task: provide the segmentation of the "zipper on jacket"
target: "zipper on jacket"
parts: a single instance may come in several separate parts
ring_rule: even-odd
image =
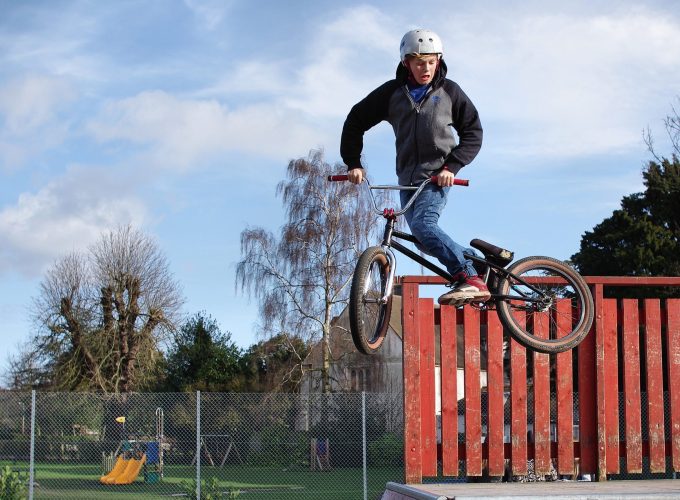
[[[420,111],[422,106],[430,96],[434,90],[432,86],[430,88],[423,98],[420,103],[415,102],[408,89],[408,86],[404,85],[403,89],[407,97],[413,106],[416,113],[414,131],[414,140],[416,161],[416,165],[412,169],[410,180],[410,184],[413,185],[413,179],[416,169],[420,163],[420,159],[418,139],[417,135]]]

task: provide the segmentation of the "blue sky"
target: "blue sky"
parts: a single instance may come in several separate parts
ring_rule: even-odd
[[[205,309],[242,348],[255,342],[256,305],[234,290],[234,267],[240,256],[239,234],[247,226],[261,226],[276,232],[282,222],[281,205],[274,193],[289,160],[323,147],[328,162],[339,162],[338,142],[342,124],[351,105],[395,73],[401,34],[415,27],[433,28],[443,39],[450,78],[458,82],[477,105],[486,133],[481,154],[459,175],[471,179],[471,187],[455,191],[441,225],[462,243],[477,236],[514,250],[518,256],[537,254],[565,259],[578,250],[581,236],[617,208],[622,196],[642,190],[641,169],[650,157],[642,140],[642,130],[649,125],[661,153],[669,151],[662,122],[680,93],[680,8],[676,1],[429,1],[425,10],[408,1],[280,1],[276,0],[22,1],[0,0],[0,329],[5,347],[4,358],[30,336],[29,309],[45,270],[64,253],[88,247],[105,230],[131,222],[156,238],[185,294],[187,315]],[[373,179],[386,184],[394,179],[393,133],[382,123],[366,136],[365,162]],[[402,259],[400,273],[418,272]]]

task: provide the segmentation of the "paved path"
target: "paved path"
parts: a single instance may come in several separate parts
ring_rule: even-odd
[[[521,483],[446,483],[415,485],[401,485],[389,482],[383,499],[390,500],[408,499],[423,500],[484,500],[488,499],[501,500],[536,499],[567,500],[629,500],[633,499],[656,500],[680,500],[680,479],[661,480],[607,481],[600,482],[566,481]]]

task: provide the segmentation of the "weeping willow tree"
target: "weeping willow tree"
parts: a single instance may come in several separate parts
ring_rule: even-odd
[[[369,205],[370,200],[349,182],[328,182],[327,176],[345,171],[347,167],[325,163],[322,151],[311,151],[308,157],[290,161],[285,179],[278,184],[277,191],[285,208],[286,220],[278,236],[262,228],[248,228],[241,232],[241,259],[236,269],[237,288],[258,299],[263,329],[269,337],[276,337],[293,346],[295,337],[303,339],[307,345],[320,340],[322,356],[321,378],[323,392],[329,392],[331,388],[329,370],[332,357],[330,339],[331,321],[346,306],[353,270],[360,253],[371,243],[377,220]],[[302,363],[303,359],[299,354],[297,362]]]
[[[108,393],[126,393],[143,389],[155,384],[160,370],[159,344],[166,333],[174,329],[183,300],[178,286],[171,273],[166,259],[152,239],[128,225],[104,234],[86,253],[74,252],[58,260],[46,273],[32,307],[36,333],[18,358],[11,365],[12,379],[16,387],[38,386],[58,390],[91,390]]]

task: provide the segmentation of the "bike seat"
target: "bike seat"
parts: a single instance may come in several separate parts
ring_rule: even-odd
[[[512,261],[514,257],[514,252],[504,249],[492,244],[479,239],[474,239],[470,242],[470,246],[482,252],[482,253],[487,260],[499,266],[504,267]]]

